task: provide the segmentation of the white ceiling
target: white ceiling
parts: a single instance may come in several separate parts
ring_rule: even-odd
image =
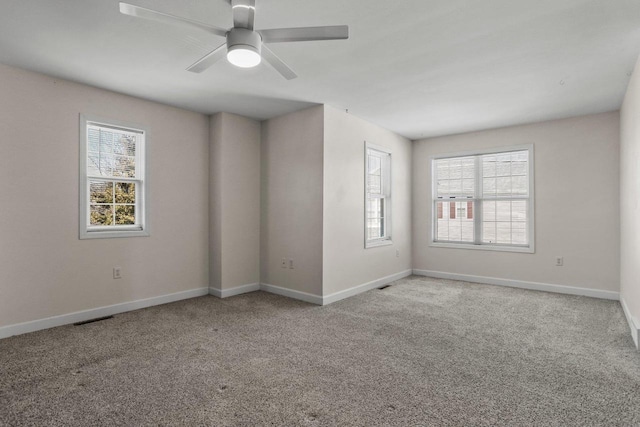
[[[118,13],[118,0],[0,0],[0,62],[75,81],[205,113],[227,111],[259,119],[270,118],[317,103],[333,105],[412,139],[616,110],[620,107],[629,78],[640,49],[640,0],[256,0],[256,29],[349,24],[350,40],[278,44],[269,45],[300,77],[288,82],[266,64],[248,70],[235,68],[224,60],[198,75],[184,69],[225,40],[207,33],[128,17]],[[227,28],[232,24],[230,5],[224,0],[126,0],[130,3]]]

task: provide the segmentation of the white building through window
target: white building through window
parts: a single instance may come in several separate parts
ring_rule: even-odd
[[[365,248],[383,245],[391,243],[391,153],[384,148],[375,146],[371,144],[366,144],[365,153],[365,169],[366,173],[365,180],[365,201],[366,205],[365,210]]]
[[[488,249],[533,252],[533,146],[528,146],[455,155],[439,156],[432,159],[433,183],[433,245],[469,247]]]
[[[80,238],[130,237],[148,235],[148,225],[146,219],[145,137],[147,132],[143,129],[126,126],[110,121],[95,120],[81,116],[80,167]]]

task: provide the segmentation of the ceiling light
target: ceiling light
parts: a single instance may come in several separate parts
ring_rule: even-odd
[[[245,68],[251,68],[257,66],[261,61],[261,57],[257,50],[251,46],[247,45],[237,45],[230,47],[227,54],[227,58],[230,63],[238,67]]]
[[[242,4],[239,4],[232,6],[232,9],[240,8],[251,9],[255,10],[255,7],[253,6],[246,5]]]
[[[236,66],[243,68],[249,68],[257,66],[261,61],[261,36],[257,32],[242,28],[232,28],[227,35],[227,58],[229,62]]]

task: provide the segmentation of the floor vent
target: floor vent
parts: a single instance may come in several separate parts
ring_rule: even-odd
[[[102,317],[88,320],[80,322],[74,323],[75,326],[79,326],[91,323],[105,320],[110,319],[111,319],[115,316],[104,316],[106,317]]]

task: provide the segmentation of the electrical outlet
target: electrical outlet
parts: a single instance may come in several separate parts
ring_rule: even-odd
[[[121,271],[121,267],[114,267],[113,270],[113,279],[120,279],[122,278]]]
[[[556,257],[556,261],[555,265],[558,266],[563,266],[563,257]]]
[[[289,259],[289,269],[294,269],[294,263],[293,259]]]
[[[283,268],[287,268],[287,262],[286,258],[282,258],[281,263],[281,267]]]

